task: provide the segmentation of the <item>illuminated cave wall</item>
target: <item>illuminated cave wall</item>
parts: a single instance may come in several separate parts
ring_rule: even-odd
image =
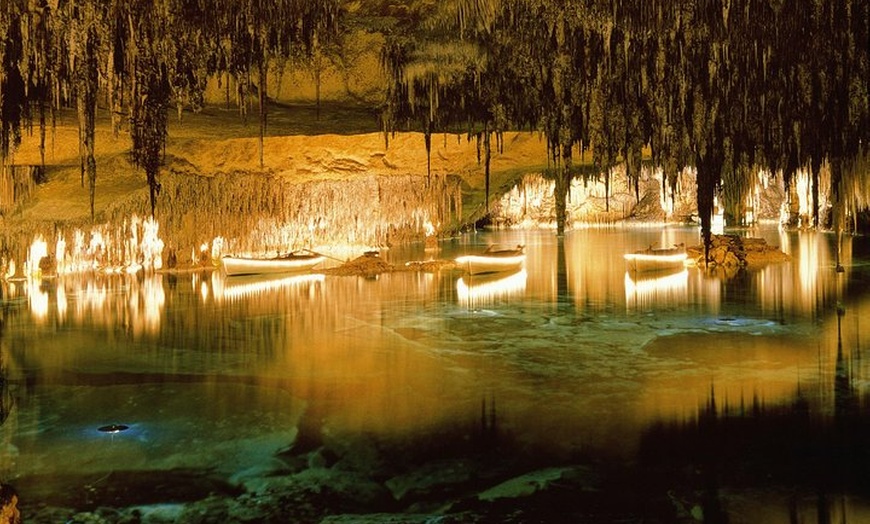
[[[603,174],[573,179],[568,193],[566,205],[569,226],[581,223],[606,223],[632,219],[659,222],[676,220],[696,214],[694,174],[687,171],[681,174],[675,192],[662,191],[662,171],[644,168],[640,180],[640,202],[635,196],[634,189],[630,187],[622,166],[614,169],[607,185]],[[525,176],[519,184],[503,196],[492,208],[493,221],[506,226],[525,227],[555,227],[555,217],[554,180],[539,174]]]
[[[172,250],[180,266],[207,263],[211,256],[230,253],[266,256],[306,248],[326,251],[343,248],[370,249],[423,240],[428,232],[456,228],[462,212],[462,198],[459,178],[452,176],[372,176],[343,180],[320,180],[296,184],[279,177],[243,173],[221,174],[209,177],[167,174],[161,178],[162,187],[156,213],[160,228],[160,236],[168,249],[164,251],[164,261]],[[109,211],[108,222],[117,223],[147,207],[147,196],[143,194],[141,202],[124,202]]]
[[[47,271],[71,272],[92,269],[123,269],[210,266],[222,253],[265,256],[307,248],[347,258],[366,250],[423,240],[428,236],[456,230],[462,225],[463,179],[453,175],[376,175],[292,183],[281,177],[241,172],[204,176],[169,172],[161,176],[162,186],[154,222],[145,219],[149,205],[146,191],[110,207],[98,225],[66,224],[41,225],[0,238],[0,269],[7,277],[36,270],[42,257],[49,256]],[[607,189],[602,175],[573,180],[567,202],[569,228],[584,223],[608,223],[627,219],[648,222],[682,221],[696,216],[694,172],[687,170],[680,174],[675,192],[663,190],[661,170],[644,169],[641,178],[639,203],[622,170],[614,169]],[[527,174],[489,206],[494,223],[507,227],[555,227],[554,182],[541,174]],[[754,219],[784,219],[788,215],[807,213],[801,184],[793,184],[791,207],[785,205],[785,193],[781,178],[760,174],[755,188],[747,198],[746,208]]]
[[[689,167],[679,174],[675,190],[663,187],[663,172],[659,169],[643,168],[639,184],[639,201],[630,185],[623,166],[619,166],[612,171],[608,185],[603,174],[572,179],[566,203],[568,227],[584,224],[609,223],[620,221],[667,222],[697,220],[696,173]],[[555,227],[556,217],[553,180],[540,174],[525,175],[518,184],[503,195],[491,207],[491,215],[494,223],[507,227]],[[747,222],[752,223],[758,220],[778,220],[783,216],[786,193],[781,177],[759,172],[752,191],[746,195],[743,207]],[[723,203],[719,197],[716,212],[721,216]]]

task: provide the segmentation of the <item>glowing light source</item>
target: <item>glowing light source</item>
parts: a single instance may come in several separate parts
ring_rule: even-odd
[[[41,235],[38,235],[34,240],[30,247],[26,266],[27,277],[39,277],[41,274],[40,261],[48,255],[47,243]]]
[[[108,424],[110,425],[105,425],[98,428],[97,430],[102,433],[116,434],[117,433],[128,430],[129,426],[122,424]]]

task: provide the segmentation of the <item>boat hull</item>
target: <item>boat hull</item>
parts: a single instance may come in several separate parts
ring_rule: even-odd
[[[481,274],[517,271],[521,269],[525,260],[525,254],[513,252],[510,254],[496,254],[466,255],[456,258],[455,262],[459,268],[472,275]]]
[[[645,272],[664,272],[678,270],[685,267],[687,255],[683,250],[679,252],[658,253],[652,252],[632,253],[624,255],[627,270],[634,273]]]
[[[293,256],[264,259],[240,257],[223,257],[222,262],[223,271],[229,276],[306,272],[323,261],[325,257],[318,255],[295,255]]]

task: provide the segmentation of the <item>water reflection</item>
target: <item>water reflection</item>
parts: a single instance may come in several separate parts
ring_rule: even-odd
[[[98,274],[94,273],[28,279],[6,283],[1,293],[10,298],[26,298],[33,321],[39,325],[59,325],[82,322],[107,327],[121,326],[132,335],[155,334],[160,332],[162,313],[166,298],[162,274]]]
[[[626,303],[628,308],[641,310],[656,307],[666,307],[686,304],[688,299],[688,270],[684,269],[674,271],[639,274],[626,271],[625,276],[625,287]]]
[[[323,282],[325,276],[319,273],[263,276],[263,275],[228,277],[214,271],[211,280],[211,289],[216,300],[233,300],[246,297],[250,298],[270,292],[282,290],[286,291],[292,288],[303,288],[307,292],[313,289],[311,284]],[[209,293],[203,281],[203,300],[208,299]]]
[[[678,499],[703,509],[704,517],[726,522],[742,515],[761,522],[863,522],[870,518],[870,504],[866,498],[866,472],[870,464],[866,446],[870,433],[870,417],[862,408],[870,399],[870,391],[859,386],[867,378],[861,374],[861,355],[856,346],[851,352],[843,338],[842,319],[850,315],[841,307],[836,311],[836,348],[825,347],[817,368],[811,371],[814,380],[794,381],[789,391],[775,393],[758,391],[737,399],[724,395],[720,385],[713,386],[696,413],[679,418],[667,417],[643,430],[639,453],[641,474],[651,483],[674,482],[703,487],[703,492],[678,490],[674,494]]]
[[[38,475],[61,476],[72,471],[107,472],[105,457],[139,468],[212,467],[218,463],[226,480],[252,468],[267,469],[277,450],[290,445],[303,432],[346,445],[364,435],[411,440],[471,422],[484,435],[510,436],[518,448],[574,458],[578,452],[631,459],[651,445],[649,433],[662,421],[675,427],[674,439],[685,439],[709,408],[713,390],[717,416],[737,425],[735,412],[794,405],[797,393],[820,417],[836,411],[848,394],[866,403],[868,370],[858,351],[870,341],[861,328],[870,320],[869,266],[859,258],[843,256],[846,272],[837,274],[831,261],[830,236],[758,232],[790,252],[794,260],[728,278],[712,277],[695,268],[641,280],[626,274],[622,254],[648,244],[697,243],[694,228],[604,228],[572,231],[560,239],[550,232],[481,232],[443,243],[439,257],[446,259],[494,243],[527,246],[526,268],[518,273],[470,279],[456,271],[384,273],[376,279],[311,275],[266,278],[227,278],[219,274],[91,275],[6,284],[1,351],[10,389],[19,400],[8,413],[1,437],[17,450],[15,460],[2,462],[2,476],[25,486]],[[111,447],[89,441],[98,427],[115,423],[130,426]],[[423,258],[422,246],[407,259]]]
[[[459,303],[471,309],[495,303],[501,300],[520,295],[524,292],[528,274],[524,268],[517,271],[485,274],[481,275],[470,275],[466,274],[458,278],[456,287]]]

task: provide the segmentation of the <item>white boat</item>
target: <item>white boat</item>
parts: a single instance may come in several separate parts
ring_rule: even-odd
[[[630,272],[665,271],[683,268],[687,259],[687,255],[684,246],[680,245],[669,248],[650,248],[632,253],[625,254],[624,258],[626,262],[626,269]]]
[[[271,258],[257,258],[226,256],[222,258],[222,267],[227,276],[299,272],[309,271],[326,258],[322,255],[311,253],[292,253]]]
[[[473,275],[477,274],[501,272],[506,271],[517,271],[522,267],[526,257],[523,246],[519,245],[514,248],[495,248],[491,246],[484,252],[480,254],[464,255],[455,259],[457,266],[469,274]]]

